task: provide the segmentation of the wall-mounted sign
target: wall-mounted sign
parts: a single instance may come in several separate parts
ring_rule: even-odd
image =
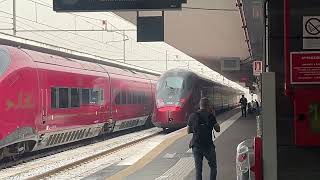
[[[254,61],[253,64],[253,75],[256,76],[260,76],[260,75],[262,72],[262,68],[263,66],[262,61]]]
[[[320,52],[292,52],[290,56],[290,74],[291,84],[320,84]]]
[[[304,16],[303,19],[303,49],[320,49],[320,16]]]

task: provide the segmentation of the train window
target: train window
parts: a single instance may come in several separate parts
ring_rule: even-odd
[[[67,88],[59,88],[59,108],[68,108],[69,104],[69,89]]]
[[[0,50],[0,76],[5,72],[8,67],[10,63],[10,58],[7,52],[6,52],[2,50]]]
[[[127,91],[123,90],[121,92],[121,98],[120,102],[121,100],[121,104],[126,104],[127,102],[126,103],[127,99],[126,92]]]
[[[146,93],[144,92],[142,92],[142,104],[147,104],[146,101]]]
[[[90,100],[89,102],[90,97],[89,94],[89,89],[82,89],[82,104],[89,104]]]
[[[58,108],[57,97],[58,89],[56,88],[51,88],[51,108]]]
[[[137,104],[142,104],[142,93],[140,92],[136,93],[138,94],[138,100]]]
[[[175,89],[179,89],[183,88],[184,84],[184,81],[182,77],[167,77],[164,82],[163,86],[169,88]]]
[[[120,104],[120,95],[121,97],[120,91],[118,92],[117,93],[115,100],[115,104]]]
[[[133,104],[138,104],[138,94],[139,93],[135,92],[132,94],[134,95]]]
[[[91,96],[90,97],[90,104],[99,104],[99,90],[97,89],[91,89],[90,92]]]
[[[131,104],[135,104],[135,92],[133,91],[131,91]]]
[[[127,98],[128,98],[127,101],[128,99],[128,104],[132,104],[132,99],[133,101],[132,95],[132,91],[128,91]]]
[[[104,90],[101,89],[99,94],[100,96],[100,104],[104,104]]]
[[[80,90],[77,88],[71,88],[71,107],[80,107]]]

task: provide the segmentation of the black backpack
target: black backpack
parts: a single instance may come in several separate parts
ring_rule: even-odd
[[[196,112],[196,116],[198,119],[193,122],[193,127],[189,129],[192,129],[193,137],[191,144],[200,144],[204,145],[211,144],[213,140],[208,137],[213,133],[212,128],[209,123],[210,117],[213,114],[209,114],[209,117],[205,118],[201,118],[201,114],[198,112]],[[214,137],[214,134],[213,135]]]

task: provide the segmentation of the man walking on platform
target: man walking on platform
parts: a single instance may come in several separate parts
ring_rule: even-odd
[[[247,113],[247,100],[244,96],[243,94],[242,97],[239,102],[241,105],[242,117],[246,117]]]
[[[212,113],[210,106],[210,102],[208,98],[202,98],[200,101],[200,109],[198,112],[191,114],[188,123],[188,133],[194,133],[189,145],[193,152],[195,162],[196,176],[196,180],[202,180],[202,167],[203,157],[207,158],[210,168],[210,180],[216,180],[217,172],[217,167],[215,147],[212,136],[213,132],[213,129],[218,132],[220,132],[220,127],[216,120],[215,116]]]

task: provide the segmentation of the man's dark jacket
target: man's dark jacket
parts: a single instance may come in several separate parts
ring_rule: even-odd
[[[194,113],[191,114],[188,121],[188,133],[193,133],[193,136],[191,141],[190,142],[190,148],[195,147],[204,148],[208,148],[214,146],[212,136],[214,126],[217,122],[215,116],[211,113],[204,110],[199,110],[198,112]]]

